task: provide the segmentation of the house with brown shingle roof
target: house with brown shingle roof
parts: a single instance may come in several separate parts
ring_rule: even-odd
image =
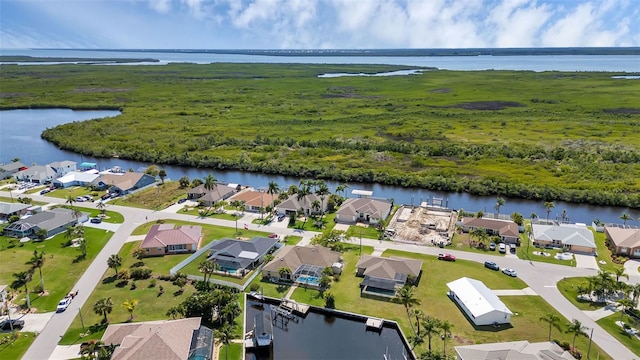
[[[299,199],[297,194],[293,194],[285,200],[279,204],[275,206],[275,211],[279,214],[289,215],[293,213],[297,213],[298,209],[302,209],[306,215],[319,214],[327,211],[327,199],[322,200],[321,197],[313,193],[305,196]],[[320,206],[317,210],[312,207],[313,202],[317,200]]]
[[[387,218],[391,211],[393,204],[389,201],[379,199],[367,198],[352,198],[345,201],[336,213],[335,220],[340,223],[349,223],[351,224],[359,222],[374,224]]]
[[[421,274],[422,261],[393,256],[388,258],[368,255],[362,255],[356,266],[357,271],[355,275],[364,278],[360,285],[362,294],[386,297],[391,298],[395,296],[396,289],[403,287],[405,285],[417,285]]]
[[[143,248],[148,256],[159,256],[167,254],[171,254],[191,252],[195,252],[199,247],[200,241],[202,237],[202,226],[185,225],[174,228],[175,224],[156,224],[151,227],[140,247]]]
[[[109,193],[116,193],[120,195],[123,195],[133,191],[155,183],[155,178],[147,174],[136,172],[121,172],[119,173],[110,172],[106,173],[101,173],[91,184],[102,190],[109,189]]]
[[[519,244],[520,242],[519,229],[517,224],[510,220],[489,219],[485,218],[463,217],[461,227],[464,232],[469,232],[477,228],[485,230],[488,234],[499,236],[503,242],[511,244]]]
[[[277,194],[270,194],[263,192],[247,189],[236,194],[230,197],[228,201],[239,201],[245,204],[245,210],[252,212],[259,212],[261,208],[265,208],[271,205],[274,199],[277,199]]]
[[[231,187],[226,185],[216,184],[213,189],[209,190],[205,189],[204,184],[202,184],[190,190],[187,193],[187,198],[191,200],[197,200],[202,202],[204,206],[212,206],[216,203],[222,200],[225,200],[231,196],[236,192],[236,187]]]
[[[213,331],[201,325],[201,317],[193,317],[182,319],[116,324],[108,326],[101,340],[107,345],[117,345],[111,359],[116,360],[183,360],[212,359],[213,353]]]
[[[632,258],[640,258],[640,229],[636,229],[616,227],[605,225],[604,232],[605,236],[609,243],[609,247],[616,255],[625,256]]]
[[[286,246],[278,252],[274,259],[264,266],[262,270],[263,278],[271,279],[273,281],[298,281],[301,276],[305,279],[309,277],[321,278],[324,267],[329,267],[333,269],[335,273],[340,273],[342,268],[342,259],[340,253],[318,245],[310,245],[308,246]],[[291,271],[287,274],[280,274],[280,268],[286,268]]]

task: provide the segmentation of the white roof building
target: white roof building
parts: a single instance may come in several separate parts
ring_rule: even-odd
[[[518,341],[461,346],[456,346],[455,349],[459,360],[555,360],[576,360],[572,355],[553,342],[544,342],[532,343],[525,340]]]
[[[491,289],[487,287],[480,281],[470,278],[464,277],[446,284],[450,290],[449,297],[459,305],[469,318],[475,325],[490,325],[506,323],[510,323],[510,316],[513,314]]]
[[[65,188],[71,186],[85,186],[89,184],[95,180],[99,175],[96,170],[90,170],[86,172],[80,172],[74,171],[67,174],[53,181],[56,186],[64,187]]]

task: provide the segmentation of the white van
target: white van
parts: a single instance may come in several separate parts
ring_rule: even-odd
[[[506,245],[504,243],[500,243],[499,246],[499,252],[502,253],[506,253]]]

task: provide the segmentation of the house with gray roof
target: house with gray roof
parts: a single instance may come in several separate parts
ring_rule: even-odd
[[[72,161],[66,160],[64,161],[53,162],[48,165],[56,172],[56,178],[62,177],[63,176],[73,171],[77,171],[77,163]]]
[[[279,204],[275,206],[275,211],[279,214],[289,215],[293,213],[297,213],[298,209],[302,209],[306,215],[320,214],[327,211],[327,198],[325,197],[323,202],[321,197],[314,193],[303,196],[299,200],[297,194],[293,194],[285,200]],[[313,205],[314,201],[317,201],[320,206],[317,210],[313,208],[312,203]]]
[[[110,358],[113,360],[190,360],[213,359],[213,330],[201,325],[201,317],[190,317],[182,319],[115,324],[109,325],[101,339],[105,345],[118,345]]]
[[[218,264],[222,270],[233,274],[238,273],[242,274],[246,271],[250,271],[259,265],[267,254],[271,252],[276,246],[278,239],[262,237],[255,237],[248,241],[232,239],[222,239],[215,242],[211,247],[208,259]]]
[[[341,223],[353,224],[359,222],[372,224],[376,224],[381,220],[385,220],[390,213],[393,205],[391,201],[369,198],[352,198],[346,200],[340,207],[336,213],[335,221]]]
[[[214,188],[210,190],[205,189],[204,184],[203,184],[191,189],[187,193],[187,198],[193,200],[197,200],[202,202],[204,206],[212,206],[216,203],[223,200],[227,199],[236,193],[236,187],[229,186],[220,184],[215,184]]]
[[[628,228],[605,225],[604,230],[605,238],[607,239],[609,248],[617,255],[630,257],[631,258],[640,258],[640,229]]]
[[[535,245],[542,246],[550,246],[558,248],[562,248],[567,251],[588,254],[595,254],[596,250],[596,246],[594,236],[591,230],[589,230],[585,224],[564,224],[554,225],[532,224],[532,237]]]
[[[501,324],[510,322],[510,316],[513,314],[491,289],[484,285],[481,281],[465,277],[453,281],[446,284],[450,290],[448,294],[451,299],[458,304],[461,309],[466,314],[468,319],[476,326]]]
[[[145,252],[147,256],[160,256],[168,254],[172,254],[194,252],[198,249],[202,235],[202,227],[186,225],[175,227],[175,224],[156,224],[151,227],[140,246]]]
[[[462,220],[461,227],[464,232],[469,232],[475,229],[481,229],[491,235],[495,235],[499,236],[502,242],[510,244],[520,244],[520,235],[518,225],[514,222],[510,220],[492,219],[486,218],[464,217]]]
[[[274,259],[264,266],[262,270],[263,277],[272,281],[291,281],[306,284],[308,278],[314,278],[319,279],[322,275],[324,268],[331,267],[334,273],[341,273],[343,267],[342,258],[340,253],[318,245],[309,245],[307,246],[286,246],[277,253]],[[285,273],[279,273],[282,268],[290,269]]]
[[[356,266],[356,276],[365,277],[360,285],[361,289],[361,294],[366,295],[380,296],[387,298],[394,298],[396,290],[406,285],[416,285],[419,281],[421,273],[422,261],[393,256],[388,258],[368,255],[362,255]]]
[[[16,172],[13,176],[15,180],[19,181],[23,181],[39,183],[41,184],[50,182],[57,178],[57,174],[51,166],[47,165],[36,165],[23,170]]]
[[[0,165],[0,179],[4,179],[12,177],[13,175],[19,171],[27,169],[27,166],[22,163],[19,161],[14,161],[16,162],[12,162]]]
[[[27,209],[32,205],[29,204],[0,202],[0,220],[6,220],[13,216],[21,216],[27,213]]]
[[[508,360],[576,360],[568,351],[564,350],[556,342],[545,342],[531,343],[525,339],[521,341],[517,341],[458,346],[454,347],[457,354],[457,360],[499,360],[501,359]]]
[[[20,238],[25,237],[30,237],[35,238],[37,232],[42,229],[46,231],[47,238],[62,232],[69,226],[74,226],[78,223],[85,222],[88,220],[89,213],[83,213],[77,218],[73,210],[65,208],[55,208],[50,210],[44,211],[20,220],[11,224],[4,229],[4,234],[8,236],[16,237]]]

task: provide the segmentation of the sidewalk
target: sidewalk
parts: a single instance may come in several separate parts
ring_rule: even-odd
[[[584,315],[585,314],[595,321],[596,321],[603,318],[613,314],[617,312],[617,308],[614,303],[606,306],[596,310],[590,311],[583,311]]]
[[[519,290],[515,289],[499,290],[493,290],[494,293],[498,296],[521,296],[525,295],[534,296],[538,296],[538,295],[534,290],[529,287]]]

